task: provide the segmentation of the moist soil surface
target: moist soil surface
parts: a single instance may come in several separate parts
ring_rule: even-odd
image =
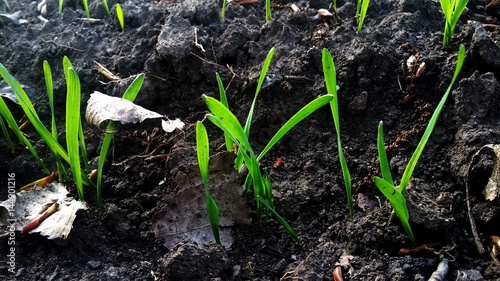
[[[500,51],[499,6],[497,1],[470,0],[449,47],[442,48],[444,20],[439,1],[389,0],[371,1],[362,31],[358,33],[355,16],[356,2],[337,0],[336,18],[316,17],[318,8],[333,11],[328,0],[296,1],[271,1],[272,19],[266,23],[264,3],[229,3],[225,21],[221,23],[218,1],[109,1],[111,16],[107,17],[100,1],[89,1],[90,17],[103,20],[89,24],[80,0],[65,1],[60,15],[57,1],[49,1],[45,21],[40,19],[35,1],[0,1],[1,14],[19,13],[18,18],[29,21],[21,24],[4,16],[0,32],[0,61],[27,90],[45,124],[51,124],[42,65],[46,59],[53,70],[56,116],[63,146],[66,86],[62,69],[62,56],[68,56],[80,78],[82,93],[82,116],[92,91],[120,97],[136,75],[145,73],[145,81],[134,103],[185,123],[185,128],[169,133],[158,130],[158,123],[119,127],[105,169],[103,183],[104,211],[99,211],[94,188],[84,189],[89,210],[79,212],[67,240],[49,240],[37,234],[15,234],[15,274],[5,262],[10,251],[6,235],[0,239],[1,280],[333,280],[332,272],[337,266],[345,280],[428,280],[441,261],[447,260],[449,269],[444,280],[499,280],[500,268],[491,258],[492,235],[500,235],[500,209],[498,197],[488,202],[481,193],[494,167],[493,155],[481,155],[472,163],[472,157],[483,145],[500,143]],[[261,151],[277,130],[304,105],[326,92],[321,57],[323,47],[331,52],[336,65],[341,138],[353,185],[354,215],[349,215],[331,110],[326,105],[296,126],[259,163],[270,174],[276,211],[288,222],[303,242],[299,245],[273,217],[266,224],[258,221],[252,191],[240,209],[246,218],[223,227],[233,238],[224,248],[212,242],[202,243],[188,239],[167,243],[158,226],[177,223],[174,214],[204,216],[207,229],[204,200],[199,204],[189,204],[191,198],[205,197],[197,169],[195,123],[203,119],[208,110],[200,95],[219,97],[215,72],[219,73],[227,91],[229,106],[242,123],[247,118],[264,58],[273,46],[276,51],[255,108],[249,139],[257,152]],[[383,120],[386,146],[393,176],[397,184],[436,107],[451,82],[460,43],[468,50],[465,62],[405,193],[416,243],[415,249],[398,219],[388,221],[392,207],[371,179],[380,175],[377,150],[377,125]],[[8,173],[14,173],[17,188],[46,175],[31,155],[17,142],[13,154],[2,136],[0,152],[1,199],[6,201]],[[95,168],[104,132],[83,123],[91,168]],[[233,156],[219,161],[230,166],[228,171],[209,179],[210,188],[230,178],[239,192],[244,180],[231,169]],[[55,170],[53,158],[35,130],[29,126],[25,132],[48,166]],[[223,133],[206,119],[212,155],[225,152]],[[121,78],[112,83],[96,69],[95,60]],[[125,14],[125,28],[122,32],[115,13],[116,3],[120,2]],[[19,106],[4,98],[18,120],[24,116]],[[73,183],[67,182],[68,189],[76,196]],[[190,223],[178,232],[190,232]],[[214,192],[215,202],[224,201]],[[221,210],[221,219],[230,214]]]

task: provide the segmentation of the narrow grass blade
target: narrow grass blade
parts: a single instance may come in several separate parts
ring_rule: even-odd
[[[450,93],[453,86],[461,70],[466,55],[466,51],[464,45],[460,45],[455,71],[451,82],[442,98],[436,108],[417,147],[410,160],[403,174],[402,179],[400,185],[400,190],[403,194],[411,178],[413,172],[429,138],[432,133],[435,126],[442,110],[445,104],[447,98]]]
[[[323,106],[331,102],[333,95],[324,95],[317,98],[306,105],[301,109],[286,122],[278,131],[269,142],[259,155],[257,159],[259,162],[265,154],[290,130],[307,117],[314,112]]]
[[[365,19],[368,8],[370,1],[371,0],[363,0],[362,3],[361,7],[360,16],[358,22],[358,33],[361,32],[362,27]]]
[[[394,210],[398,216],[411,241],[415,246],[415,240],[411,228],[409,224],[409,215],[405,199],[401,192],[397,189],[391,184],[383,179],[379,177],[374,177],[374,181],[376,185],[379,189],[390,202]]]
[[[7,142],[9,146],[12,153],[14,153],[14,148],[13,143],[10,137],[9,133],[7,129],[7,127],[4,121],[4,119],[1,114],[0,117],[0,126]]]
[[[51,134],[56,141],[58,138],[57,128],[55,120],[54,96],[53,91],[53,81],[51,68],[48,62],[44,61],[43,65],[44,75],[49,103],[50,108],[51,112]],[[66,170],[65,172],[64,166],[58,153],[54,151],[54,156],[56,164],[59,180],[67,177]]]
[[[352,194],[352,189],[351,178],[342,148],[340,131],[340,127],[337,90],[336,75],[335,65],[334,64],[333,59],[329,51],[325,48],[322,53],[322,62],[325,80],[326,87],[328,94],[333,95],[333,99],[330,101],[330,105],[334,122],[335,129],[337,137],[337,143],[339,159],[341,165],[348,203],[350,215],[352,216],[354,212]]]
[[[270,0],[265,0],[265,11],[266,19],[266,23],[270,21],[272,17],[271,8]]]
[[[59,6],[58,10],[59,14],[63,14],[62,13],[63,4],[64,0],[59,0]]]
[[[122,31],[123,31],[125,26],[124,17],[123,11],[120,4],[116,4],[116,10],[117,18],[119,22]]]
[[[221,79],[218,73],[216,73],[216,80],[217,80],[221,103],[229,109],[229,107],[227,99],[226,92]],[[233,151],[234,149],[233,144],[234,144],[230,137],[226,134],[224,134],[226,147],[227,151]]]
[[[109,17],[111,15],[107,1],[108,0],[102,0],[102,4],[107,16]]]
[[[383,179],[392,185],[394,185],[393,180],[391,174],[390,167],[387,156],[385,148],[384,140],[383,127],[383,123],[381,120],[379,123],[378,132],[377,145],[379,157],[380,166],[382,177]]]
[[[250,132],[251,123],[253,118],[253,114],[256,102],[258,95],[259,94],[266,77],[267,73],[268,70],[272,60],[272,58],[275,52],[275,48],[272,48],[269,52],[263,64],[263,65],[259,78],[258,83],[253,101],[246,121],[245,126],[245,133],[247,137],[249,136]]]
[[[83,4],[85,11],[86,17],[89,18],[90,18],[89,8],[88,4],[88,0],[83,0]]]
[[[79,128],[78,133],[81,153],[82,161],[84,165],[85,172],[88,174],[90,173],[90,168],[88,159],[86,146],[84,134],[83,130],[83,126],[81,118],[80,117]]]
[[[223,0],[223,5],[221,11],[221,22],[222,24],[225,20],[225,15],[227,8],[228,0]]]
[[[219,230],[219,210],[209,191],[208,186],[209,148],[209,144],[207,132],[205,127],[202,122],[197,122],[196,127],[196,137],[197,155],[200,172],[205,189],[207,208],[210,223],[213,234],[217,244],[221,245]]]
[[[294,231],[286,221],[269,205],[268,204],[262,197],[258,197],[259,201],[266,206],[267,209],[272,212],[275,217],[281,225],[285,227],[285,228],[294,238],[294,239],[298,245],[302,243],[300,239],[296,234]]]
[[[79,147],[79,142],[80,114],[80,82],[76,73],[72,68],[68,68],[67,73],[67,90],[66,113],[66,140],[70,164],[76,185],[78,194],[80,200],[84,200],[84,196],[82,180],[82,173],[80,164]]]
[[[113,121],[110,121],[107,127],[105,135],[101,149],[98,162],[97,173],[97,195],[98,205],[101,212],[105,210],[103,208],[102,195],[102,173],[108,151],[114,136],[114,134],[117,128],[117,123]],[[141,88],[144,81],[144,74],[139,74],[134,80],[121,97],[132,102],[134,101]]]

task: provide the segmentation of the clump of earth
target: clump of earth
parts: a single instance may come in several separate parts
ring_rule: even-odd
[[[472,157],[484,145],[500,143],[500,50],[499,1],[470,0],[457,26],[451,46],[442,48],[444,18],[439,1],[393,0],[371,1],[362,31],[358,33],[355,12],[357,2],[338,0],[335,19],[316,16],[319,9],[333,10],[330,1],[272,1],[272,19],[266,23],[264,3],[229,3],[224,23],[220,19],[222,3],[218,1],[108,1],[112,15],[107,16],[100,1],[90,1],[90,16],[101,21],[88,22],[81,1],[65,1],[62,13],[58,13],[58,1],[49,1],[42,19],[34,1],[0,1],[0,61],[27,90],[45,124],[51,124],[42,66],[45,59],[53,68],[56,117],[63,144],[66,87],[62,67],[62,56],[68,56],[81,80],[82,116],[91,93],[95,91],[120,97],[136,75],[145,73],[145,81],[134,103],[186,124],[185,128],[167,134],[150,123],[119,127],[105,168],[103,190],[104,210],[100,213],[94,189],[85,189],[88,210],[80,211],[66,240],[50,240],[36,234],[15,234],[15,270],[2,262],[0,277],[19,280],[333,280],[332,272],[338,267],[345,280],[427,280],[445,259],[448,263],[447,280],[494,280],[500,278],[500,268],[489,253],[494,247],[491,236],[499,236],[500,206],[498,196],[488,201],[482,192],[495,168],[495,156],[487,153]],[[354,216],[349,215],[332,116],[329,107],[322,108],[291,130],[259,164],[268,171],[272,182],[275,209],[303,240],[300,246],[275,219],[259,224],[252,193],[247,198],[239,197],[244,178],[232,169],[233,158],[225,149],[223,133],[206,119],[212,153],[220,158],[210,181],[212,188],[228,183],[235,186],[230,196],[227,192],[214,193],[215,202],[236,201],[221,213],[221,219],[241,215],[221,228],[230,236],[230,243],[219,247],[209,235],[198,241],[186,236],[172,242],[172,236],[193,231],[190,219],[206,216],[196,157],[195,123],[204,119],[207,109],[200,95],[219,97],[215,72],[219,73],[227,91],[229,106],[242,123],[247,119],[264,59],[271,48],[277,49],[255,108],[250,137],[256,151],[261,151],[277,130],[304,105],[326,92],[321,57],[323,47],[330,51],[336,63],[342,145],[353,182]],[[440,99],[451,82],[460,43],[468,50],[466,60],[405,193],[417,246],[412,245],[398,219],[388,221],[392,207],[371,180],[380,175],[376,143],[378,122],[383,120],[386,145],[393,176],[397,184]],[[8,173],[14,173],[17,188],[46,176],[31,155],[17,143],[13,154],[3,136],[0,141],[0,201],[7,199]],[[97,163],[103,131],[84,124],[91,167]],[[31,126],[25,132],[49,167],[56,168],[49,150]],[[111,82],[97,70],[94,60],[120,78]],[[114,10],[119,2],[125,14],[125,28],[122,32]],[[0,238],[2,261],[11,252],[7,237]],[[24,116],[18,105],[3,97],[18,120]],[[274,166],[278,157],[284,164]]]

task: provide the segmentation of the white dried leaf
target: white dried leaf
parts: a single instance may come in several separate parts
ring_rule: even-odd
[[[9,231],[13,230],[10,226],[12,217],[16,218],[15,231],[21,231],[24,226],[40,216],[40,212],[45,205],[53,203],[55,201],[59,203],[57,211],[42,221],[38,227],[28,233],[38,233],[43,236],[47,236],[48,239],[54,239],[59,238],[66,239],[70,232],[78,210],[87,209],[86,203],[76,200],[71,197],[67,197],[69,193],[64,185],[60,183],[51,183],[42,188],[34,188],[28,191],[22,191],[11,197],[7,200],[0,203],[0,225],[9,227]]]
[[[151,111],[122,98],[109,96],[95,90],[88,101],[85,117],[87,122],[91,125],[101,128],[102,123],[110,120],[119,122],[122,124],[135,124],[139,122],[142,122],[148,119],[158,119],[163,121],[162,126],[166,132],[171,132],[177,128],[181,129],[185,125],[181,121],[177,119],[173,121],[168,120],[166,117],[156,112]]]

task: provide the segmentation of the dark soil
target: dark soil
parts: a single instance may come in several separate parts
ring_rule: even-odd
[[[99,213],[93,189],[85,190],[90,210],[78,214],[69,238],[64,241],[51,241],[37,235],[16,234],[16,273],[11,275],[4,260],[9,252],[6,238],[1,238],[0,279],[45,280],[332,280],[332,270],[341,262],[345,280],[428,280],[441,259],[448,259],[450,268],[446,280],[494,280],[500,278],[500,268],[490,258],[491,235],[500,235],[500,200],[486,201],[481,193],[493,168],[493,158],[484,156],[468,171],[472,156],[482,145],[500,143],[500,52],[499,5],[482,0],[470,0],[466,11],[459,22],[450,48],[442,48],[444,20],[439,1],[403,0],[372,1],[361,33],[356,33],[355,2],[339,0],[337,13],[342,22],[315,18],[317,9],[329,8],[330,0],[297,1],[300,12],[293,13],[289,1],[273,1],[273,19],[265,24],[264,2],[247,5],[229,4],[224,24],[220,22],[220,3],[216,1],[152,1],[128,0],[121,3],[126,16],[125,31],[121,32],[116,16],[106,17],[100,1],[90,1],[90,16],[104,20],[95,24],[79,21],[85,15],[80,1],[66,1],[62,15],[57,13],[57,1],[49,1],[46,24],[37,18],[36,4],[20,1],[0,1],[0,13],[20,11],[21,18],[30,20],[28,24],[16,25],[5,19],[0,31],[0,62],[33,93],[41,117],[49,124],[50,112],[47,101],[42,66],[44,59],[51,64],[55,79],[56,105],[60,130],[64,129],[65,87],[62,71],[62,57],[69,56],[80,78],[84,106],[93,90],[120,97],[135,75],[145,73],[145,82],[136,100],[139,105],[185,122],[185,129],[170,134],[155,132],[154,125],[122,127],[116,137],[104,178],[104,213]],[[268,74],[269,82],[259,95],[250,140],[259,152],[285,121],[304,105],[325,92],[321,61],[321,49],[328,48],[333,55],[337,70],[342,141],[352,177],[356,213],[350,218],[338,156],[333,121],[329,107],[321,109],[286,135],[260,164],[269,171],[273,183],[276,211],[287,220],[303,241],[301,246],[274,220],[262,225],[257,222],[251,194],[248,201],[252,223],[225,227],[233,233],[234,243],[229,248],[186,241],[172,247],[165,246],[163,238],[155,236],[154,226],[185,186],[182,178],[200,180],[188,173],[196,164],[194,125],[208,111],[201,98],[202,94],[218,97],[215,72],[219,72],[227,89],[230,108],[243,121],[247,117],[264,58],[273,46],[276,52]],[[418,245],[433,245],[409,255],[400,255],[400,249],[413,247],[398,219],[388,222],[391,207],[370,179],[379,174],[376,147],[377,124],[383,119],[393,177],[399,180],[436,106],[451,81],[460,43],[468,49],[465,64],[413,175],[412,183],[406,192],[410,213],[410,220]],[[13,156],[3,138],[0,142],[0,199],[7,199],[7,173],[15,173],[18,187],[45,176],[30,154],[18,145]],[[87,144],[93,168],[97,159],[102,133],[87,126]],[[471,207],[480,241],[487,251],[480,253],[474,242],[467,207],[466,182],[469,182]],[[209,131],[212,155],[224,150],[223,134],[206,121]],[[30,127],[26,132],[49,166],[55,169],[51,156],[35,131]],[[92,61],[98,61],[123,79],[110,84],[97,70]],[[428,66],[419,77],[405,65],[411,55]],[[15,104],[6,101],[20,120],[22,114]],[[285,163],[277,168],[272,167],[279,156]],[[202,206],[193,213],[205,213]],[[113,8],[117,1],[107,3]]]

